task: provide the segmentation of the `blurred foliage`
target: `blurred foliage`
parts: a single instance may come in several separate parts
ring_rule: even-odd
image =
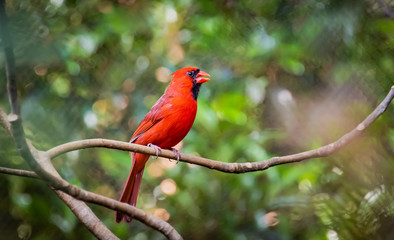
[[[383,98],[394,82],[394,21],[386,16],[379,1],[293,0],[243,1],[173,1],[95,0],[89,1],[33,0],[27,1],[6,1],[15,51],[24,124],[27,135],[37,148],[45,150],[67,141],[100,137],[127,141],[138,124],[167,86],[170,73],[184,66],[197,66],[211,74],[212,80],[201,89],[197,119],[190,133],[182,143],[182,152],[228,162],[260,161],[270,157],[307,150],[335,140],[365,118]],[[263,172],[232,175],[182,163],[177,165],[165,159],[151,159],[147,164],[137,206],[149,213],[167,220],[187,239],[394,239],[394,209],[394,123],[393,106],[373,124],[364,137],[331,157],[275,167]],[[46,185],[37,180],[1,175],[0,231],[5,239],[90,239],[94,238]],[[94,192],[118,199],[130,167],[129,153],[105,149],[89,149],[64,155],[52,161],[63,177],[72,183]],[[90,205],[98,216],[120,239],[163,239],[162,235],[136,221],[129,224],[115,224],[113,211]],[[0,132],[0,166],[28,169],[18,154],[12,141],[2,128]],[[8,112],[5,74],[0,74],[0,107]],[[385,1],[388,9],[393,9],[393,1]],[[1,56],[0,70],[4,73],[4,60]]]

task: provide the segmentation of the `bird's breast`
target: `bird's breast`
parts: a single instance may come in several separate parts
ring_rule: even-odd
[[[136,143],[147,145],[148,143],[152,143],[164,149],[168,149],[174,146],[180,142],[187,134],[190,130],[194,122],[196,116],[197,108],[197,104],[195,100],[191,98],[187,99],[179,97],[173,97],[169,103],[171,106],[165,111],[167,111],[164,115],[165,117],[151,128],[147,133],[149,132],[149,134],[145,134],[138,139]]]
[[[165,136],[161,144],[163,148],[168,148],[172,147],[181,141],[187,134],[190,130],[194,122],[196,115],[197,109],[197,105],[195,101],[184,101],[180,100],[174,102],[172,108],[171,113],[167,115],[167,119],[163,119],[162,135]]]

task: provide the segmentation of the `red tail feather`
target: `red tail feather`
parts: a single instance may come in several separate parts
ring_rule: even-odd
[[[136,202],[144,170],[145,164],[149,157],[149,155],[131,153],[132,160],[132,166],[125,186],[122,193],[121,197],[119,201],[127,203],[133,206],[136,206]],[[115,215],[115,219],[117,223],[121,222],[124,217],[126,222],[131,222],[132,218],[126,214],[123,213],[116,210]]]

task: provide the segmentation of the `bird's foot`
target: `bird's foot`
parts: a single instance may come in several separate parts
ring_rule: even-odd
[[[148,147],[151,147],[155,149],[156,154],[156,158],[158,158],[158,155],[161,150],[162,149],[158,146],[151,143],[147,144]]]
[[[181,157],[181,155],[180,151],[174,148],[171,148],[171,149],[177,157],[177,164],[178,164]]]

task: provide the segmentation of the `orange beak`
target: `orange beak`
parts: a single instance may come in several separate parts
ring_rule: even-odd
[[[210,76],[209,74],[202,71],[199,71],[199,72],[196,77],[196,83],[203,83],[209,81],[210,81],[210,79],[206,77],[209,77]]]

